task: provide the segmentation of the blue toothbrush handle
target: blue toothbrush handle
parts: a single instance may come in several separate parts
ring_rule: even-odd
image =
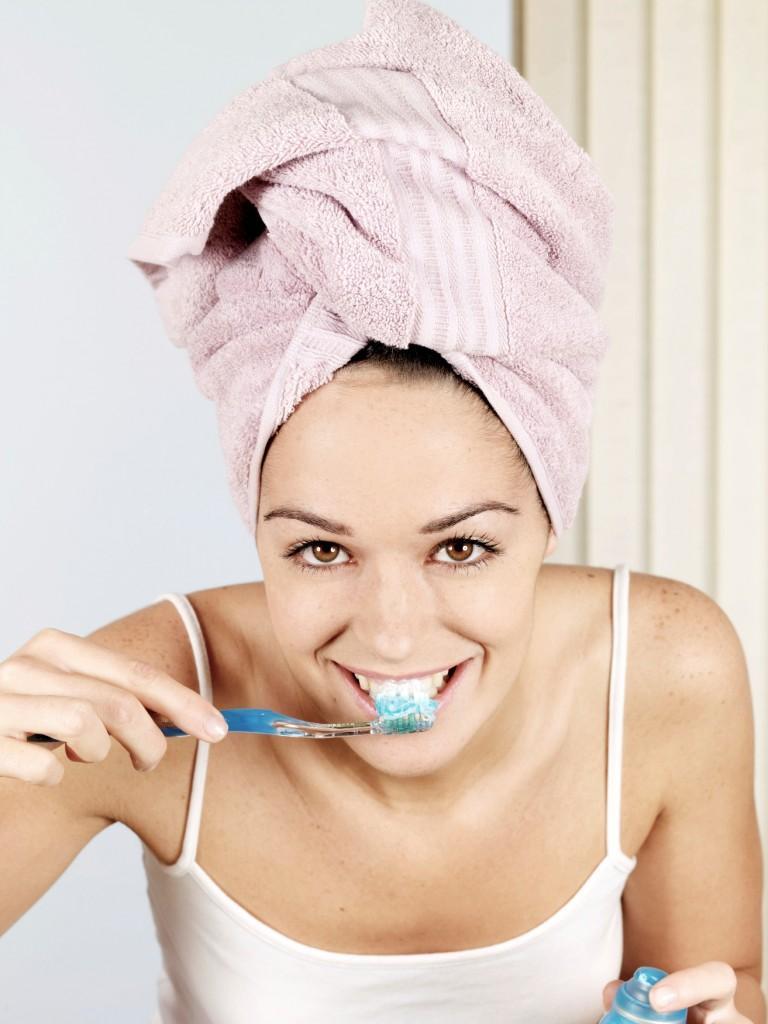
[[[262,734],[294,736],[307,735],[295,729],[287,730],[276,725],[277,722],[293,723],[297,726],[306,725],[303,720],[280,714],[270,709],[249,708],[219,709],[228,724],[230,732],[258,733]],[[164,716],[153,714],[153,718],[165,737],[178,737],[191,735],[171,724]],[[27,742],[38,743],[61,743],[58,739],[42,734],[33,734],[27,737]]]
[[[305,724],[303,720],[280,714],[270,709],[250,708],[235,708],[231,709],[218,709],[228,724],[230,732],[252,733],[270,735],[300,735],[296,732],[285,730],[276,725],[277,722],[293,723],[297,726]],[[161,726],[161,732],[168,737],[176,737],[190,735],[184,731],[174,726]]]

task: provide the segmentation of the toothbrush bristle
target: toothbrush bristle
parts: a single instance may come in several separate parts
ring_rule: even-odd
[[[385,732],[422,732],[426,729],[430,729],[433,723],[422,715],[417,715],[412,712],[410,715],[400,715],[395,718],[382,718],[381,722]]]
[[[388,714],[380,715],[377,723],[381,732],[389,734],[394,733],[408,733],[429,730],[434,724],[434,716],[416,711],[412,711],[402,714]]]
[[[393,731],[400,732],[405,732],[416,731],[419,727],[419,716],[412,713],[392,719],[387,719]]]
[[[387,734],[416,732],[428,730],[435,724],[435,717],[439,706],[438,702],[428,696],[424,691],[416,690],[412,687],[406,687],[404,692],[397,692],[388,684],[385,688],[376,692],[373,698],[379,716],[375,724],[374,732]]]

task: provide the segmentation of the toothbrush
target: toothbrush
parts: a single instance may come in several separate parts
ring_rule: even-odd
[[[269,709],[251,708],[219,709],[229,726],[229,731],[291,737],[320,739],[354,735],[407,733],[428,730],[434,723],[434,715],[427,709],[412,706],[412,702],[398,710],[388,710],[372,721],[337,723],[318,723],[280,714]],[[168,720],[162,719],[157,722],[166,737],[184,736],[188,734],[174,726],[162,724]]]
[[[417,700],[387,697],[376,701],[379,717],[372,721],[337,723],[318,723],[280,714],[269,709],[247,708],[219,709],[228,724],[230,732],[238,732],[291,737],[320,739],[354,735],[406,733],[429,730],[434,724],[438,703],[430,699]],[[168,719],[157,715],[151,715],[164,735],[170,738],[190,735],[171,724]],[[41,734],[29,735],[27,742],[60,742],[54,738]]]

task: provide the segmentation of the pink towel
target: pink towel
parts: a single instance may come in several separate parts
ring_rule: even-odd
[[[368,0],[362,33],[294,58],[233,99],[189,146],[128,252],[154,286],[163,322],[173,343],[188,350],[200,391],[215,402],[230,487],[247,528],[255,535],[261,461],[268,440],[305,394],[325,383],[370,337],[399,348],[414,343],[436,350],[463,376],[481,388],[525,454],[558,536],[573,522],[588,466],[592,394],[608,338],[597,317],[610,242],[613,201],[589,157],[512,65],[449,18],[417,0]]]

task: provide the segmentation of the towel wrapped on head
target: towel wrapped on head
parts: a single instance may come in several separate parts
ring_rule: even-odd
[[[215,403],[232,494],[248,530],[255,536],[262,455],[270,438],[305,395],[325,383],[371,338],[402,349],[414,343],[436,350],[463,377],[481,389],[525,455],[557,536],[572,524],[587,472],[592,396],[608,336],[597,318],[610,246],[613,200],[587,155],[512,65],[448,17],[419,0],[368,0],[362,33],[292,59],[232,100],[187,149],[127,254],[151,281],[170,340],[187,349],[200,390]]]

